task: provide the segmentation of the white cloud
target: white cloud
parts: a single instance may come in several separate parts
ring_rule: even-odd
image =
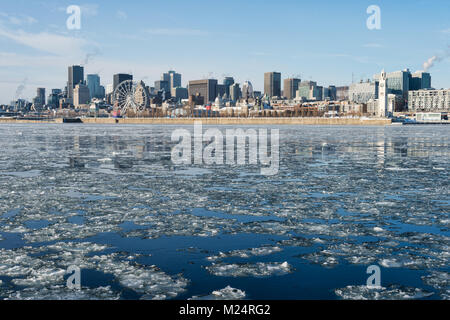
[[[0,22],[6,22],[16,26],[32,25],[38,21],[34,18],[30,16],[26,15],[13,15],[1,12],[0,13]]]
[[[4,28],[0,25],[0,37],[8,38],[18,43],[35,49],[44,52],[50,53],[54,55],[68,56],[72,56],[84,55],[83,51],[83,47],[87,46],[89,43],[84,39],[45,32],[37,33],[29,33],[22,30],[11,30]]]
[[[450,34],[450,28],[442,30],[441,29],[441,33],[448,34]]]
[[[154,29],[149,29],[145,30],[145,32],[152,35],[171,36],[206,36],[210,34],[209,32],[203,30],[197,29],[172,28],[171,29],[167,28],[152,28]]]

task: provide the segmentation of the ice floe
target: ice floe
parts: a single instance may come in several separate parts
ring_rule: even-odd
[[[335,294],[343,299],[350,300],[399,300],[420,299],[429,297],[433,295],[433,293],[417,288],[394,286],[394,285],[387,288],[382,287],[376,289],[365,286],[348,286],[344,288],[338,289],[335,290]]]
[[[189,300],[240,300],[245,299],[246,295],[245,291],[244,291],[230,287],[232,286],[228,286],[223,289],[214,291],[211,294],[203,296],[194,296]]]
[[[267,263],[260,262],[253,264],[233,264],[219,263],[208,266],[206,268],[210,273],[216,276],[229,277],[262,277],[278,275],[284,275],[293,272],[293,268],[288,262],[278,263]]]

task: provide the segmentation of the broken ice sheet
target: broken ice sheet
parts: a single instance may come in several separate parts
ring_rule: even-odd
[[[118,300],[120,297],[120,293],[112,291],[110,287],[87,288],[83,287],[79,290],[71,290],[64,286],[50,286],[52,287],[40,289],[39,292],[32,288],[26,288],[20,291],[6,290],[0,290],[0,296],[4,296],[6,300]]]
[[[248,258],[254,256],[263,256],[272,254],[283,250],[279,247],[275,246],[261,246],[263,247],[256,248],[237,250],[235,250],[227,252],[219,252],[219,254],[214,256],[206,257],[210,261],[214,261],[221,260],[225,258],[233,257]]]
[[[431,274],[422,277],[422,279],[425,284],[430,286],[438,290],[439,290],[441,298],[444,300],[450,300],[450,275],[448,272],[442,271],[432,271]]]
[[[83,299],[83,292],[79,295],[64,291],[61,286],[65,284],[64,277],[68,266],[74,265],[84,269],[93,269],[108,274],[112,274],[122,286],[130,289],[148,299],[162,299],[173,298],[185,290],[188,280],[179,275],[172,276],[165,273],[155,266],[141,265],[129,260],[130,255],[125,259],[120,260],[121,256],[117,253],[91,256],[88,254],[104,250],[106,246],[88,243],[64,243],[60,242],[46,247],[33,248],[27,247],[11,250],[0,249],[0,276],[12,277],[11,282],[16,285],[24,286],[27,290],[22,291],[25,296],[8,291],[2,291],[0,294],[12,298],[39,298],[35,291],[43,292],[42,297],[51,299],[52,296],[59,294],[63,296]],[[86,298],[95,297],[99,292],[88,290]],[[109,294],[110,289],[104,292],[106,297],[116,298],[117,293]],[[37,255],[43,251],[45,255]]]
[[[293,267],[287,262],[279,263],[281,262],[267,263],[260,262],[253,264],[250,263],[246,264],[233,264],[219,263],[208,266],[206,268],[208,272],[216,276],[227,277],[260,277],[275,276],[284,275],[290,273],[294,271]]]
[[[210,295],[200,296],[194,296],[188,300],[240,300],[245,299],[246,295],[245,291],[244,291],[227,286],[226,288],[219,290],[213,291]]]
[[[420,299],[429,297],[433,295],[433,293],[417,288],[405,287],[393,285],[386,288],[383,287],[378,289],[369,288],[366,286],[363,285],[359,286],[348,286],[344,288],[335,289],[335,294],[343,299],[348,300],[399,300]]]

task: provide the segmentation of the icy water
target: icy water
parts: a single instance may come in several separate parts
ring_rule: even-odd
[[[384,299],[449,299],[449,233],[450,219],[449,172],[450,166],[450,126],[340,127],[280,126],[280,171],[276,176],[261,176],[259,166],[174,166],[170,159],[172,126],[38,125],[0,125],[0,298],[7,299]],[[81,268],[81,290],[71,290],[66,287],[68,266]],[[381,289],[366,288],[369,265],[381,266]]]

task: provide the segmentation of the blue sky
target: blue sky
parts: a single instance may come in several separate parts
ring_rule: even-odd
[[[89,55],[84,74],[100,73],[102,85],[111,84],[113,73],[132,72],[136,79],[141,79],[151,85],[160,78],[161,73],[171,69],[183,74],[183,86],[190,80],[211,77],[221,80],[225,75],[234,76],[238,82],[251,81],[257,91],[263,89],[263,72],[280,71],[283,78],[298,76],[303,80],[315,80],[321,85],[348,85],[353,80],[367,79],[384,68],[389,72],[409,68],[413,71],[421,70],[424,62],[434,55],[440,58],[430,70],[434,88],[450,87],[450,60],[448,56],[450,48],[450,0],[348,1],[306,1],[298,0],[258,1],[250,0],[244,1],[178,0],[156,1],[129,0],[125,1],[64,1],[2,0],[0,8],[0,103],[8,103],[15,98],[19,86],[25,87],[19,97],[30,99],[36,92],[36,87],[63,88],[67,80],[67,65],[83,64]],[[67,15],[66,8],[70,5],[79,5],[81,9],[81,30],[68,30],[66,26]],[[378,5],[381,9],[381,30],[369,30],[366,26],[367,15],[366,10],[369,5]]]

